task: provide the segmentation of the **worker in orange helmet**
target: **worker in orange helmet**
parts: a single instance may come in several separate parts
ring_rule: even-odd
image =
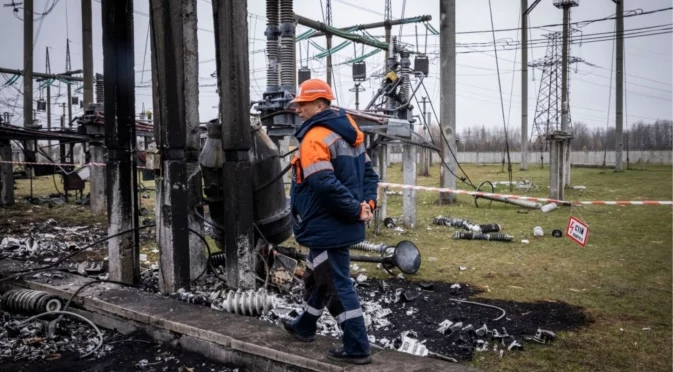
[[[303,122],[295,135],[299,142],[299,150],[292,160],[291,212],[295,239],[301,245],[310,249],[306,260],[304,308],[302,314],[293,320],[282,320],[282,327],[300,341],[310,342],[314,340],[317,329],[317,322],[326,307],[343,331],[343,348],[328,351],[328,359],[358,364],[371,363],[370,347],[362,311],[357,294],[350,276],[350,246],[362,242],[365,237],[365,223],[372,219],[376,203],[378,177],[365,150],[364,136],[352,118],[342,110],[338,113],[331,109],[331,102],[334,98],[331,88],[323,80],[311,79],[302,83],[294,100],[296,112]]]

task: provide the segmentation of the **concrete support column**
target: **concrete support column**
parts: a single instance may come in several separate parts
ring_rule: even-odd
[[[104,83],[106,94],[104,99],[106,144],[108,155],[106,166],[109,235],[121,234],[108,240],[109,260],[109,279],[135,285],[140,279],[139,250],[139,237],[138,230],[134,230],[138,225],[137,194],[137,177],[134,153],[136,145],[134,111],[135,113],[134,74],[133,0],[102,0],[104,71]]]
[[[225,179],[223,192],[226,196],[224,204],[224,221],[227,231],[225,235],[226,275],[228,287],[250,289],[255,287],[255,277],[254,272],[256,260],[253,239],[253,206],[252,169],[249,152],[252,142],[249,108],[250,97],[249,86],[250,80],[248,54],[247,0],[218,0],[213,2],[213,7],[217,9],[217,16],[214,20],[216,25],[215,42],[221,47],[216,58],[220,73],[219,90],[221,106],[220,112],[222,123],[222,148],[224,152],[223,175]],[[291,9],[292,0],[280,0],[281,22],[285,22],[283,10]],[[281,79],[283,84],[294,84],[295,80],[286,77]]]
[[[456,25],[455,18],[456,0],[440,0],[440,116],[440,128],[441,132],[439,140],[441,144],[441,156],[451,171],[447,171],[446,166],[441,168],[440,184],[442,188],[456,189],[456,174],[457,164],[452,153],[457,155],[457,150],[455,138],[456,118],[456,52],[455,33]],[[455,200],[455,193],[440,193],[440,204],[452,204]]]
[[[563,164],[565,157],[565,152],[566,142],[562,139],[552,138],[550,142],[550,154],[549,161],[550,177],[549,175],[550,183],[550,192],[549,197],[553,199],[562,200],[564,199],[565,168]]]
[[[406,185],[416,185],[417,176],[416,169],[416,153],[417,155],[416,146],[405,144],[403,147],[403,183]],[[406,228],[413,228],[416,224],[416,190],[408,189],[403,189],[403,222]]]
[[[93,165],[90,168],[90,209],[93,214],[100,214],[105,213],[107,209],[106,194],[106,177],[105,179],[106,170],[105,166]],[[91,163],[98,164],[105,164],[105,150],[102,143],[98,142],[91,142],[89,147]]]
[[[202,271],[206,261],[204,245],[198,235],[204,236],[203,222],[195,215],[195,209],[201,200],[202,184],[198,156],[200,149],[198,105],[198,52],[196,0],[186,0],[171,2],[151,0],[152,49],[153,65],[154,96],[156,104],[154,108],[155,137],[161,160],[161,176],[156,181],[157,240],[161,254],[159,287],[162,293],[172,293],[181,288],[189,288],[190,281]]]
[[[0,163],[0,205],[5,206],[14,204],[14,184],[12,164],[10,163]],[[5,161],[12,161],[12,150],[9,140],[0,140],[0,160]]]

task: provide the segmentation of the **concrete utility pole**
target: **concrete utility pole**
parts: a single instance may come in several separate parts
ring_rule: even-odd
[[[83,107],[86,109],[88,105],[94,102],[93,91],[93,58],[92,35],[92,19],[91,0],[81,0],[82,24],[82,36],[83,58],[83,77],[84,81],[83,88]]]
[[[548,140],[550,140],[550,197],[554,199],[564,200],[564,190],[566,185],[570,183],[570,142],[572,137],[570,131],[569,82],[569,71],[570,25],[570,8],[578,5],[577,0],[555,0],[554,5],[558,8],[563,8],[563,33],[562,56],[561,64],[562,68],[561,97],[561,131],[548,134]]]
[[[23,14],[24,18],[24,43],[23,50],[24,54],[23,93],[23,110],[24,128],[29,128],[33,126],[33,14],[33,0],[24,0],[24,10]],[[29,151],[33,151],[35,150],[32,146]],[[34,146],[34,141],[29,142]]]
[[[23,50],[24,54],[23,95],[23,112],[24,128],[29,128],[33,127],[33,40],[33,0],[26,0],[24,4],[24,45]],[[26,161],[35,163],[36,159],[35,153],[36,149],[36,141],[25,141],[25,151]],[[33,174],[33,166],[27,167],[29,175],[32,180]]]
[[[104,99],[105,115],[105,140],[108,151],[106,166],[109,232],[111,236],[127,230],[137,229],[138,225],[137,194],[137,175],[135,157],[136,137],[135,133],[134,54],[133,14],[133,0],[102,0],[102,15],[104,66],[104,82],[106,94]],[[137,284],[140,278],[138,229],[111,238],[108,242],[110,279],[130,284]]]
[[[83,62],[83,107],[86,110],[90,104],[94,103],[93,84],[94,73],[93,66],[92,27],[92,19],[91,0],[81,0]],[[105,213],[107,207],[106,194],[106,179],[105,175],[106,171],[105,167],[99,166],[90,166],[90,209],[93,214]],[[105,150],[101,141],[95,139],[89,142],[90,162],[99,164],[105,162]]]
[[[440,124],[440,131],[441,155],[451,172],[443,167],[441,168],[440,187],[455,189],[456,185],[456,180],[455,176],[457,165],[452,153],[457,156],[457,151],[455,138],[456,118],[456,89],[455,80],[456,72],[455,13],[455,0],[440,0]],[[455,200],[455,193],[440,193],[440,204],[452,204]]]
[[[429,161],[428,157],[432,156],[432,153],[429,152],[427,148],[423,148],[419,151],[421,151],[421,160],[420,158],[421,168],[419,174],[422,176],[429,176]],[[422,97],[423,112],[422,113],[424,120],[426,124],[423,130],[423,138],[426,139],[427,135],[427,131],[430,130],[430,121],[424,118],[429,118],[426,105],[428,101],[426,97]]]
[[[615,77],[616,81],[616,119],[615,166],[615,171],[620,173],[623,169],[623,116],[624,76],[623,72],[624,66],[624,22],[623,18],[624,8],[624,0],[613,0],[616,4],[616,28],[617,32],[616,47],[616,73]]]
[[[522,58],[521,65],[522,73],[521,78],[522,90],[521,113],[522,117],[521,128],[521,155],[520,170],[527,170],[528,164],[528,0],[521,0],[521,35],[522,45],[521,54]]]
[[[15,201],[14,198],[14,189],[13,168],[11,163],[0,163],[0,205],[4,206],[13,205]],[[12,150],[10,140],[0,140],[0,160],[11,162],[12,160]]]
[[[154,111],[154,119],[157,145],[161,155],[161,178],[156,180],[157,202],[157,239],[161,253],[159,286],[162,293],[172,293],[181,288],[189,288],[190,278],[196,278],[206,263],[205,248],[197,235],[190,232],[190,228],[203,236],[203,225],[194,212],[202,192],[201,172],[197,161],[200,149],[198,103],[198,52],[196,0],[171,1],[151,0],[152,22],[152,54],[156,60],[156,67],[153,71],[153,92],[159,104]]]
[[[253,218],[252,171],[249,153],[251,146],[251,132],[249,108],[250,95],[249,90],[249,81],[247,17],[247,0],[217,0],[218,17],[215,41],[220,47],[219,54],[216,58],[221,76],[219,88],[222,124],[222,146],[225,153],[225,159],[223,167],[223,177],[227,180],[223,194],[230,196],[225,199],[224,219],[227,230],[225,236],[226,268],[227,285],[232,288],[255,288],[255,259],[253,239]],[[286,20],[281,11],[281,28],[285,26]]]

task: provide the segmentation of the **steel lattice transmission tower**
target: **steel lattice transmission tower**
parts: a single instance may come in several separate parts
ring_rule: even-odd
[[[535,137],[534,143],[536,148],[540,151],[546,149],[545,140],[546,136],[554,132],[562,130],[562,80],[563,76],[562,49],[563,34],[560,32],[556,32],[544,35],[548,39],[545,56],[528,64],[529,67],[542,69],[542,77],[540,81],[533,128],[531,135]],[[583,59],[572,56],[568,58],[568,65],[585,62]],[[570,128],[572,124],[570,113],[570,109],[568,106],[568,122]],[[570,98],[568,93],[565,101],[568,103]]]

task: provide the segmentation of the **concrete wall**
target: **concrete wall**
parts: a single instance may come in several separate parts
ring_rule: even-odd
[[[633,164],[640,163],[662,165],[673,165],[673,151],[629,151],[629,161]],[[486,164],[501,163],[503,158],[503,153],[499,152],[488,152],[484,153],[468,152],[458,152],[458,158],[459,162],[467,164]],[[596,152],[575,151],[571,153],[571,164],[579,164],[602,165],[604,153],[600,151]],[[529,155],[529,166],[540,165],[540,152],[531,152]],[[606,165],[615,165],[615,151],[608,151],[606,157]],[[401,163],[402,153],[391,153],[391,163]],[[520,163],[520,152],[511,152],[510,155],[512,163]],[[433,153],[433,164],[438,163],[440,160],[438,153]],[[549,153],[544,153],[544,162],[547,166],[549,159]],[[626,151],[622,157],[626,162]]]

